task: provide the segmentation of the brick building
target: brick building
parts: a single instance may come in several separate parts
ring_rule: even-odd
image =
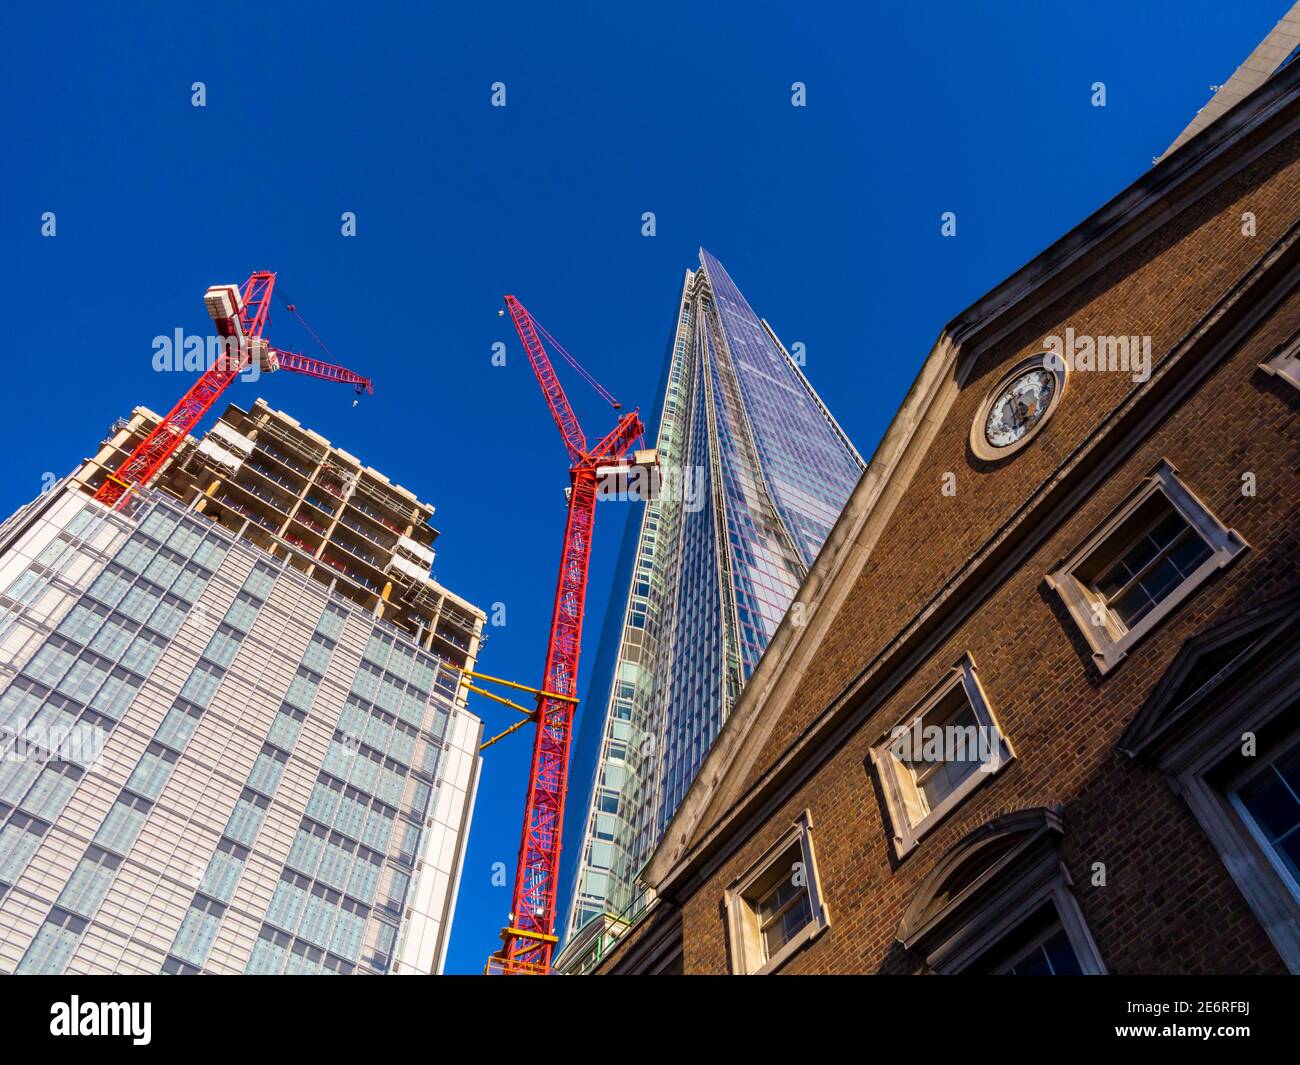
[[[1300,971],[1300,600],[1297,462],[1300,426],[1300,63],[1293,63],[1294,13],[1255,54],[1256,67],[1145,175],[945,327],[799,594],[643,875],[655,899],[595,969],[600,973],[1279,973]]]

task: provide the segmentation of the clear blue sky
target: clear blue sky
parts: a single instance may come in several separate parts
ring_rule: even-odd
[[[375,378],[378,392],[353,409],[349,390],[291,375],[233,387],[225,398],[248,406],[259,394],[439,507],[438,580],[485,608],[504,601],[508,625],[492,630],[480,663],[487,672],[533,682],[540,675],[563,517],[564,453],[507,319],[497,318],[503,292],[514,292],[620,399],[651,411],[683,271],[706,245],[787,343],[805,343],[808,375],[863,453],[870,455],[943,323],[1141,174],[1286,10],[1287,0],[1146,3],[688,4],[667,0],[651,4],[227,4],[208,6],[6,3],[0,13],[0,115],[9,150],[0,180],[7,314],[2,515],[38,493],[43,473],[65,474],[137,403],[167,410],[190,379],[151,370],[152,338],[178,329],[207,332],[203,289],[269,267],[340,361]],[[448,971],[475,972],[496,944],[510,892],[490,883],[493,862],[514,866],[528,753],[526,732],[488,752],[460,895]],[[590,670],[626,510],[599,511],[585,661]],[[590,434],[603,433],[612,419],[568,376]],[[267,335],[286,348],[311,343],[283,314]],[[957,212],[958,237],[940,238],[940,214]],[[357,213],[357,237],[340,236],[342,212]],[[1106,82],[1108,106],[1090,106],[1092,82]],[[792,82],[807,84],[807,108],[791,107]],[[490,365],[493,342],[508,344],[507,367]],[[507,84],[507,107],[489,106],[495,81]],[[206,82],[207,107],[190,106],[194,81]],[[57,214],[57,237],[40,235],[44,211]],[[640,235],[644,211],[657,214],[657,236]],[[492,731],[507,712],[478,704]]]

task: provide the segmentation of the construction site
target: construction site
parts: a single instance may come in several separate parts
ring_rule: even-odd
[[[481,765],[482,721],[465,706],[487,616],[434,580],[434,507],[260,398],[247,409],[232,403],[202,435],[198,423],[245,369],[285,370],[371,393],[371,381],[339,366],[273,347],[264,339],[276,274],[259,270],[242,286],[212,286],[204,299],[225,349],[164,416],[142,405],[112,427],[91,457],[0,524],[0,795],[0,971],[23,973],[428,974],[443,970]],[[89,738],[85,756],[67,754],[69,737]],[[39,757],[7,758],[16,743]]]
[[[512,975],[548,974],[556,945],[557,889],[592,535],[599,481],[655,466],[638,411],[626,411],[512,295],[504,300],[568,456],[567,511],[543,675],[538,687],[475,672],[486,615],[434,580],[434,507],[261,398],[245,408],[233,402],[201,436],[198,424],[244,372],[288,371],[374,393],[372,380],[338,365],[273,346],[267,338],[273,295],[299,320],[270,271],[254,271],[243,286],[213,285],[203,299],[215,327],[211,362],[165,416],[141,405],[113,425],[95,452],[67,478],[0,527],[4,572],[16,578],[0,599],[7,613],[5,726],[26,727],[70,666],[86,702],[68,705],[69,720],[109,724],[110,743],[135,731],[112,726],[135,715],[134,693],[150,685],[153,662],[184,661],[205,678],[202,699],[190,695],[195,678],[162,699],[175,701],[173,712],[227,734],[244,726],[265,745],[260,759],[282,764],[296,749],[264,719],[280,697],[298,721],[323,683],[322,734],[334,740],[310,755],[320,789],[347,790],[384,817],[414,817],[398,850],[313,808],[315,798],[289,815],[302,829],[288,856],[228,824],[208,862],[209,871],[256,855],[282,871],[279,888],[268,878],[243,905],[244,933],[222,952],[212,950],[236,884],[219,893],[201,887],[184,912],[178,895],[169,951],[159,939],[115,955],[101,944],[117,932],[112,908],[60,906],[60,880],[24,880],[47,847],[50,861],[60,860],[59,830],[28,779],[0,784],[0,791],[42,810],[43,820],[22,816],[5,830],[27,850],[0,874],[0,892],[31,935],[4,943],[18,972],[59,972],[76,958],[80,971],[253,972],[437,972],[445,955],[482,750],[526,726],[535,726],[511,909],[485,973]],[[264,667],[257,655],[233,660],[256,612],[282,583],[287,588],[280,625],[305,626],[325,602],[348,603],[358,611],[329,607],[306,651],[295,647],[283,667],[284,696],[252,677]],[[170,621],[150,640],[153,658],[114,665],[81,620],[67,636],[56,612],[103,623],[129,586],[129,600],[164,601]],[[543,338],[616,413],[614,427],[589,441],[551,364]],[[340,910],[336,928],[352,927],[341,946],[276,911],[281,893],[309,889]],[[311,887],[314,863],[295,856],[304,839],[335,839],[342,858],[385,868],[354,890],[337,873]],[[209,561],[231,554],[230,542],[242,543],[255,575],[229,606],[220,593],[176,622],[217,577]],[[471,691],[519,712],[513,724],[483,743],[481,721],[464,709]],[[256,685],[223,715],[207,708],[225,676]],[[189,565],[157,530],[183,524],[185,550],[204,544],[205,563]],[[360,664],[331,661],[342,630],[336,616],[354,629]],[[269,802],[276,789],[256,763],[249,772],[249,803]],[[133,855],[129,845],[115,853],[92,847],[83,861],[114,870]],[[375,885],[383,882],[390,912],[407,914],[396,929],[372,910]],[[154,743],[172,760],[187,754],[186,738],[159,730]],[[112,718],[105,720],[97,685],[118,670]],[[490,681],[536,697],[532,709],[480,687]],[[170,859],[156,853],[142,859],[149,875],[165,877]],[[133,805],[157,797],[131,788],[136,769],[117,801]],[[191,788],[171,801],[187,809],[204,799]],[[380,783],[354,760],[369,751],[362,764],[385,765]],[[232,766],[219,760],[203,768],[225,774]],[[142,555],[159,555],[133,577]],[[283,640],[264,632],[268,652]],[[225,616],[209,640],[214,611]],[[150,627],[145,615],[120,622]]]
[[[435,508],[297,421],[257,400],[247,411],[232,403],[201,439],[185,435],[152,485],[316,580],[413,636],[426,650],[462,667],[477,654],[484,613],[438,584],[431,576],[438,532],[431,524]],[[93,495],[159,427],[161,415],[138,406],[129,419],[117,423],[96,454],[77,471],[74,479]]]

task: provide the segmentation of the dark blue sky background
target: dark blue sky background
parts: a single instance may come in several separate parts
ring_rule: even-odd
[[[479,664],[488,672],[535,683],[541,669],[564,512],[565,455],[508,321],[497,317],[503,292],[512,292],[623,401],[651,412],[683,272],[706,245],[787,344],[805,343],[808,375],[863,453],[869,457],[943,323],[1141,174],[1281,16],[1287,0],[1182,0],[1176,3],[685,4],[645,4],[106,5],[8,2],[0,14],[0,110],[8,155],[0,179],[6,290],[3,515],[93,451],[110,423],[139,403],[166,411],[191,380],[150,369],[154,335],[209,330],[201,298],[205,287],[268,267],[340,361],[375,378],[378,392],[353,409],[349,389],[290,375],[232,387],[226,399],[248,406],[259,394],[439,507],[438,580],[485,608],[504,601],[509,624],[492,632]],[[490,884],[494,861],[514,867],[528,754],[526,732],[487,754],[447,969],[474,972],[496,945],[510,891]],[[594,652],[626,509],[600,510],[585,645]],[[570,374],[565,378],[590,434],[604,433],[613,419]],[[267,333],[275,344],[312,351],[310,339],[283,314]],[[487,703],[477,704],[492,732],[510,720]],[[957,212],[957,238],[940,238],[940,213]],[[807,83],[807,108],[791,107],[791,82]],[[358,236],[340,236],[341,212],[357,213]],[[44,211],[57,213],[57,238],[39,235]],[[190,106],[192,82],[207,83],[207,107]],[[1108,106],[1090,106],[1092,82],[1106,82]],[[489,106],[494,81],[506,82],[508,106]],[[508,344],[508,366],[489,364],[494,341]],[[644,211],[656,212],[658,236],[641,237]]]

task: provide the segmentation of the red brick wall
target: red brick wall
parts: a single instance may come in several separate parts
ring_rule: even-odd
[[[1065,857],[1085,919],[1110,973],[1282,972],[1282,963],[1185,804],[1159,772],[1121,755],[1116,742],[1185,640],[1218,618],[1231,616],[1299,582],[1300,522],[1297,518],[1300,392],[1256,370],[1257,362],[1300,324],[1300,295],[1256,331],[928,660],[683,906],[686,972],[729,971],[722,893],[806,808],[812,813],[814,845],[832,928],[783,967],[786,972],[915,972],[920,964],[894,940],[902,910],[939,857],[962,836],[1002,811],[1061,803],[1065,809]],[[976,409],[1005,366],[1035,351],[1048,333],[1151,334],[1156,362],[1300,215],[1300,143],[1278,148],[1073,296],[980,358],[820,654],[758,761],[761,773],[840,691],[1133,385],[1126,374],[1075,374],[1057,412],[1039,436],[1012,460],[990,469],[969,455],[967,437]],[[1251,547],[1202,587],[1105,678],[1097,674],[1084,643],[1043,576],[1086,537],[1162,456],[1171,460],[1190,489]],[[900,862],[893,857],[890,825],[868,755],[868,748],[968,651],[974,657],[985,692],[1016,752],[1016,761],[977,790]],[[1099,860],[1107,866],[1108,886],[1090,887],[1090,866]],[[1241,214],[1249,209],[1258,217],[1258,236],[1242,237]],[[956,497],[940,495],[943,472],[958,474]],[[1243,497],[1241,474],[1255,472],[1257,495]]]
[[[1012,461],[990,466],[969,454],[969,428],[980,404],[1003,372],[1018,360],[1042,350],[1041,340],[1072,326],[1079,335],[1151,335],[1154,362],[1158,362],[1234,282],[1277,240],[1300,214],[1300,141],[1280,146],[1175,220],[1174,224],[1120,258],[1078,292],[1044,312],[980,358],[881,539],[837,623],[847,636],[810,665],[799,693],[784,712],[755,767],[765,769],[911,617],[919,607],[1025,499],[1028,495],[1135,385],[1124,373],[1074,373],[1058,411],[1030,445]],[[941,495],[942,475],[950,471],[958,475],[956,496]],[[1258,233],[1252,239],[1242,235],[1242,213],[1255,213]]]

